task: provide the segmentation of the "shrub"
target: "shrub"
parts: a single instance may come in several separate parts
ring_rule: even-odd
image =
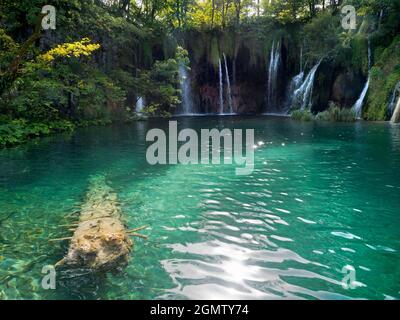
[[[341,122],[354,122],[356,119],[356,117],[354,109],[350,109],[342,108],[342,109],[332,103],[328,109],[326,111],[318,113],[316,116],[316,120],[324,121]]]
[[[70,122],[66,120],[62,120],[54,121],[48,123],[36,122],[29,122],[24,119],[18,119],[7,122],[0,124],[0,148],[5,147],[17,145],[27,141],[28,139],[43,136],[49,135],[53,133],[60,132],[70,132],[74,130],[75,126]]]
[[[296,110],[294,111],[293,111],[291,116],[292,118],[293,119],[299,121],[310,121],[314,120],[314,116],[311,112],[310,110]]]
[[[400,36],[397,36],[391,45],[383,50],[375,65],[371,71],[371,79],[369,93],[367,97],[367,101],[363,115],[366,120],[389,120],[390,116],[388,113],[388,106],[392,96],[395,86],[400,80],[400,57],[399,53],[400,49]]]
[[[186,65],[189,63],[188,55],[187,51],[179,47],[178,47],[175,59],[170,59],[163,61],[156,61],[151,70],[146,70],[142,71],[138,79],[136,79],[136,87],[139,94],[146,98],[147,105],[142,112],[151,115],[167,116],[175,111],[175,108],[181,103],[180,98],[181,93],[179,87],[180,82],[179,75],[179,64],[182,63]]]

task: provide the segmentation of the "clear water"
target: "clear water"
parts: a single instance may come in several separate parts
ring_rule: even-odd
[[[352,298],[383,299],[400,298],[400,128],[386,124],[366,123],[349,124],[299,123],[284,118],[262,117],[255,118],[215,117],[183,118],[178,118],[179,128],[256,128],[256,140],[266,143],[257,149],[255,173],[250,176],[235,176],[233,166],[168,166],[150,167],[145,160],[145,133],[152,127],[167,128],[167,120],[153,120],[122,126],[83,129],[72,135],[60,135],[36,141],[14,149],[0,151],[0,299],[177,299],[205,298],[242,299],[343,299]],[[102,276],[65,272],[58,275],[57,289],[47,291],[41,288],[42,266],[60,261],[67,248],[68,243],[49,243],[47,239],[69,236],[69,232],[62,226],[70,221],[69,215],[79,206],[85,193],[89,177],[95,174],[104,174],[117,193],[130,228],[150,224],[149,241],[137,240],[129,265],[120,272]],[[347,265],[355,267],[357,288],[345,290],[342,286],[342,268]]]

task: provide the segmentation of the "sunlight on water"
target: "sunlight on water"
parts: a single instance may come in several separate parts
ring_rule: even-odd
[[[400,254],[399,228],[400,186],[400,128],[383,124],[335,124],[299,123],[283,118],[202,118],[178,118],[180,128],[255,128],[257,142],[255,171],[249,176],[235,176],[235,166],[226,165],[172,166],[149,166],[145,159],[147,130],[154,127],[168,128],[168,120],[152,120],[119,127],[82,129],[72,136],[56,136],[13,149],[0,151],[0,298],[51,299],[152,299],[156,298],[213,299],[330,299],[365,298],[370,299],[399,298]],[[70,214],[78,209],[87,189],[89,177],[95,174],[105,174],[109,185],[117,192],[129,229],[149,223],[149,241],[135,239],[135,245],[129,265],[119,272],[102,277],[71,271],[59,274],[57,290],[46,291],[41,288],[42,266],[58,262],[66,252],[68,243],[49,243],[48,239],[69,236],[68,231],[62,226],[70,222]],[[356,271],[357,289],[347,290],[342,287],[342,269],[351,265]]]

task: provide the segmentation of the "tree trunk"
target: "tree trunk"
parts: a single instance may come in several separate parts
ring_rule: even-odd
[[[69,238],[53,239],[53,241],[70,239],[71,241],[67,255],[60,261],[56,265],[56,267],[65,266],[75,268],[86,268],[95,271],[109,271],[127,263],[133,244],[130,238],[130,234],[123,223],[121,209],[117,201],[117,196],[113,190],[106,184],[104,177],[97,177],[92,179],[91,184],[86,196],[86,199],[81,208],[80,219],[76,224],[73,236]]]
[[[214,25],[215,13],[215,0],[212,0],[212,10],[211,23],[211,27],[215,26]]]
[[[19,51],[17,55],[12,62],[9,68],[9,72],[12,77],[15,77],[18,71],[20,65],[23,58],[26,54],[31,46],[40,38],[41,34],[41,27],[42,19],[47,15],[45,14],[40,14],[36,23],[35,28],[33,33],[22,46]]]

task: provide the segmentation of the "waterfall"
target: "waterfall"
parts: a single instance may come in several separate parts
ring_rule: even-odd
[[[144,98],[142,97],[138,97],[138,99],[136,103],[136,107],[135,109],[136,113],[141,113],[143,109],[145,104],[144,102]]]
[[[277,107],[276,104],[276,93],[278,76],[278,72],[280,60],[280,45],[279,41],[276,47],[275,46],[275,40],[272,45],[270,56],[270,63],[268,73],[268,87],[267,98],[268,108],[273,108]]]
[[[219,113],[222,114],[224,113],[224,107],[223,90],[224,90],[223,85],[223,79],[222,66],[221,59],[219,59],[219,95],[220,105],[220,109]]]
[[[188,73],[187,68],[183,63],[179,63],[179,73],[181,89],[182,99],[182,113],[187,115],[189,114],[193,114],[194,112],[192,94],[190,79]]]
[[[368,67],[369,73],[367,81],[361,94],[359,98],[355,104],[353,108],[354,108],[355,112],[357,118],[360,119],[362,115],[362,110],[365,98],[367,94],[369,88],[370,80],[370,72],[372,64],[372,54],[371,49],[370,42],[368,39]]]
[[[300,106],[302,110],[312,107],[312,98],[315,75],[322,61],[322,58],[311,70],[299,88],[295,90],[293,97],[293,101],[296,106]],[[296,81],[300,81],[304,77],[304,73],[302,71],[297,77]]]
[[[393,115],[391,119],[391,123],[396,123],[400,122],[400,96],[397,101],[397,104],[394,110]]]
[[[303,81],[304,77],[304,72],[302,71],[292,79],[289,85],[287,92],[286,104],[287,110],[290,110],[293,104],[295,96],[295,92],[299,89]]]
[[[362,114],[362,109],[364,102],[364,100],[368,91],[369,87],[370,80],[369,77],[360,96],[356,103],[355,102],[354,108],[357,120],[358,119],[360,119]]]
[[[395,110],[397,98],[400,97],[400,82],[398,82],[394,89],[394,90],[391,97],[390,101],[388,105],[388,108],[387,113],[389,117],[393,117],[392,116]]]
[[[233,103],[231,87],[229,73],[226,56],[225,53],[223,55],[225,64],[226,80],[228,93],[228,100],[229,110],[229,114],[233,114]]]

